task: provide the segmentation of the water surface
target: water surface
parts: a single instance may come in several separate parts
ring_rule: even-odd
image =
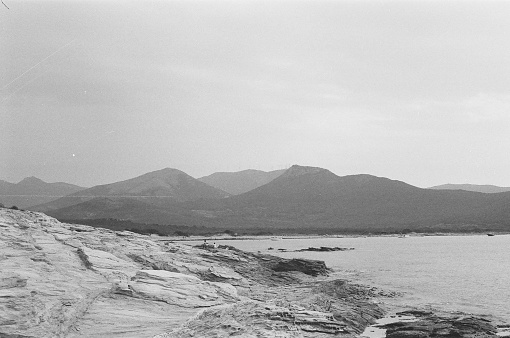
[[[475,236],[445,236],[405,237],[327,238],[268,240],[220,240],[216,243],[231,245],[246,251],[271,253],[286,258],[298,257],[322,260],[340,276],[348,278],[354,281],[381,287],[387,290],[402,292],[404,296],[387,302],[393,306],[406,305],[449,311],[458,311],[480,315],[487,314],[500,321],[510,323],[510,235],[488,236],[477,235]],[[296,250],[311,246],[350,247],[356,249],[351,251],[325,252],[277,252],[278,248]],[[276,249],[268,251],[270,247]]]

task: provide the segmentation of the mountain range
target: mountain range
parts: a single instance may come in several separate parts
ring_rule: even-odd
[[[311,167],[293,166],[278,178],[265,185],[243,194],[219,201],[203,201],[192,206],[193,210],[200,210],[218,224],[241,227],[267,227],[271,229],[299,229],[300,233],[306,230],[328,232],[399,232],[405,229],[411,231],[469,231],[488,228],[510,230],[510,193],[494,194],[485,194],[473,192],[422,189],[402,182],[369,175],[338,176],[325,169]]]
[[[11,183],[6,181],[0,180],[0,202],[6,206],[16,206],[22,208],[28,207],[48,202],[56,199],[82,190],[86,188],[71,184],[61,182],[49,183],[35,177],[28,177],[17,183]]]
[[[360,233],[407,232],[411,231],[428,232],[510,231],[510,192],[490,194],[460,190],[422,189],[403,182],[365,174],[344,176],[339,176],[326,169],[294,165],[279,175],[271,171],[276,178],[249,191],[237,194],[231,194],[203,182],[204,178],[198,180],[178,170],[168,168],[125,181],[93,187],[33,208],[42,211],[61,220],[83,220],[112,218],[143,223],[170,224],[182,226],[203,226],[216,229],[233,229],[238,232],[256,229],[276,233]],[[217,185],[221,184],[232,192],[243,191],[227,188],[241,186],[227,181],[230,176],[234,182],[244,175],[249,175],[250,170],[232,175],[212,175]],[[254,176],[265,177],[263,173],[253,171]]]
[[[501,187],[493,185],[485,185],[465,184],[445,184],[431,187],[428,189],[445,190],[461,190],[478,192],[487,193],[497,193],[506,192],[510,191],[510,187]]]
[[[69,207],[84,203],[83,207],[89,216],[96,210],[109,209],[115,209],[127,203],[131,209],[137,205],[143,208],[160,208],[164,211],[179,202],[192,201],[202,199],[219,199],[231,196],[226,192],[212,187],[200,181],[177,169],[166,168],[130,179],[109,184],[95,186],[69,195],[50,202],[32,207],[33,210],[41,211],[58,210],[56,209],[73,210],[77,209],[64,209]],[[132,215],[133,211],[128,212]]]

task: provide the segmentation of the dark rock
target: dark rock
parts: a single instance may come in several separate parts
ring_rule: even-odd
[[[414,322],[401,322],[388,324],[380,327],[387,329],[386,338],[426,337],[442,338],[479,337],[495,337],[497,330],[490,322],[483,318],[471,317],[440,316],[426,311],[406,311],[398,313],[400,315],[414,315],[418,320]]]
[[[322,252],[341,251],[345,251],[354,250],[354,248],[350,248],[334,247],[327,247],[321,246],[323,247],[311,247],[303,249],[295,250],[295,252],[313,251],[314,252]]]
[[[407,310],[405,311],[404,311],[396,313],[396,315],[403,316],[411,316],[420,317],[431,316],[433,313],[429,311],[415,310]]]
[[[27,280],[26,278],[22,278],[19,276],[12,276],[10,277],[0,278],[0,289],[12,288],[19,287],[25,287],[27,284]]]
[[[19,334],[12,334],[4,333],[0,332],[0,338],[36,338],[36,336],[35,336],[29,335],[31,336]]]
[[[417,331],[395,331],[397,332],[393,332],[386,335],[386,338],[425,338],[430,337],[427,332]]]
[[[79,248],[77,250],[77,254],[84,265],[87,269],[93,269],[92,263],[89,261],[88,256],[84,253],[83,249]]]
[[[131,254],[132,253],[126,255],[133,260],[135,262],[141,264],[146,268],[148,268],[156,270],[164,270],[174,272],[179,272],[179,270],[175,267],[164,261],[158,261],[160,260],[150,258],[143,255]]]
[[[281,272],[295,271],[302,272],[308,275],[314,276],[323,275],[327,275],[327,269],[325,263],[322,261],[315,260],[297,259],[283,259],[274,266],[272,268],[274,271]]]

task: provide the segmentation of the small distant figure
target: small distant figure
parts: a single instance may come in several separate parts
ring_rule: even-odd
[[[207,248],[207,241],[205,238],[203,243],[203,245],[202,243],[203,248]]]
[[[216,250],[218,247],[218,243],[217,245],[214,241],[213,246]]]

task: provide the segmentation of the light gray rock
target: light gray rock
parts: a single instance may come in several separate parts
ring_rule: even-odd
[[[193,308],[204,307],[209,307],[239,300],[236,288],[229,284],[203,281],[197,277],[180,273],[161,270],[140,270],[129,284],[134,296],[142,298],[163,301],[170,304]]]
[[[358,308],[372,306],[344,296],[349,292],[342,284],[318,287],[313,277],[291,271],[278,272],[274,268],[283,260],[273,256],[252,254],[229,248],[196,248],[184,244],[156,241],[151,237],[126,231],[120,232],[74,224],[64,224],[41,213],[0,208],[0,337],[85,337],[89,338],[112,337],[226,337],[232,335],[244,337],[324,337],[341,332],[346,338],[361,330]],[[380,313],[373,305],[373,316],[368,316],[365,308],[362,314],[369,325],[372,317]],[[338,302],[338,287],[346,290]]]
[[[232,285],[201,280],[182,266],[182,274],[161,270],[148,270],[141,262],[131,259],[130,255],[149,258],[156,266],[177,267],[174,262],[199,266],[206,271],[211,264],[199,256],[197,250],[185,245],[168,245],[151,241],[147,236],[124,232],[120,235],[113,231],[85,226],[63,224],[52,218],[40,213],[0,209],[0,336],[17,335],[40,337],[149,337],[168,331],[178,326],[197,313],[199,307],[207,307],[237,301],[237,291]]]

